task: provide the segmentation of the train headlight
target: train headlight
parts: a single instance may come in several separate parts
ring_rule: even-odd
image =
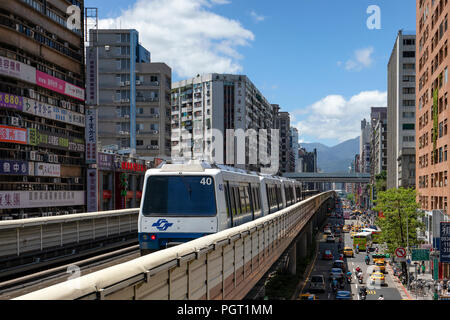
[[[146,241],[148,237],[147,236],[145,233],[142,237],[143,240]]]

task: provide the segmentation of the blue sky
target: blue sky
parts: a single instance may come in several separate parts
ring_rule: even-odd
[[[240,73],[248,75],[270,102],[279,104],[283,111],[289,111],[292,115],[291,125],[298,127],[301,142],[321,142],[327,145],[333,145],[359,135],[360,120],[369,115],[370,106],[386,106],[387,64],[398,30],[415,32],[415,0],[344,0],[283,0],[279,1],[245,0],[144,0],[134,1],[112,0],[105,1],[86,0],[85,6],[99,7],[100,27],[135,27],[140,33],[141,43],[152,52],[152,60],[165,62],[172,67],[174,81],[205,72]],[[369,30],[365,22],[372,15],[365,12],[370,5],[378,5],[381,13],[381,29]]]

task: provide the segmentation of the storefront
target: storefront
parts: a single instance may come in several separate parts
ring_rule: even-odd
[[[118,155],[115,155],[114,162],[115,169],[114,176],[114,185],[115,209],[136,208],[140,206],[140,200],[142,196],[142,191],[145,173],[147,169],[147,166],[144,160],[130,159],[127,157],[122,157]]]

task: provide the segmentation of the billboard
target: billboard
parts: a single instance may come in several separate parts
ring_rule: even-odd
[[[98,87],[97,83],[98,71],[97,67],[98,51],[97,47],[86,47],[86,67],[87,71],[86,76],[86,105],[98,105]]]
[[[86,144],[86,164],[92,164],[97,162],[97,111],[94,109],[86,109],[86,126],[85,130]]]
[[[440,222],[440,262],[450,263],[450,222]]]
[[[18,128],[0,125],[0,141],[3,142],[16,143],[23,144],[27,144],[27,129]]]
[[[36,70],[36,84],[47,89],[69,96],[79,100],[84,101],[84,89],[81,88],[52,76],[38,70]]]
[[[0,174],[4,174],[25,175],[31,175],[29,169],[28,162],[11,160],[0,160]]]
[[[75,112],[62,108],[51,105],[44,103],[28,98],[23,97],[23,112],[31,114],[53,120],[55,120],[82,127],[86,126],[85,125],[85,117],[83,114]]]
[[[0,107],[3,107],[17,110],[22,111],[23,107],[23,97],[18,96],[6,93],[0,92]]]
[[[85,204],[85,191],[0,191],[0,209],[26,208],[45,207],[72,206]]]
[[[98,176],[97,169],[88,169],[87,172],[87,212],[97,212],[98,210],[98,191],[97,193],[98,188],[97,186],[98,180]]]
[[[12,77],[36,84],[36,69],[26,64],[4,57],[0,57],[0,74],[3,75]]]
[[[40,162],[36,162],[35,165],[35,176],[59,177],[61,176],[60,172],[61,168],[60,164],[56,164]]]

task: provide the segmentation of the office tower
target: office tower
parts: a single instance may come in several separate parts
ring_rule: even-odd
[[[416,49],[415,44],[416,34],[406,34],[399,30],[390,58],[388,65],[388,88],[387,121],[387,188],[394,188],[403,187],[407,188],[415,186],[415,107],[416,103],[415,96],[415,77],[416,73],[415,54]]]

